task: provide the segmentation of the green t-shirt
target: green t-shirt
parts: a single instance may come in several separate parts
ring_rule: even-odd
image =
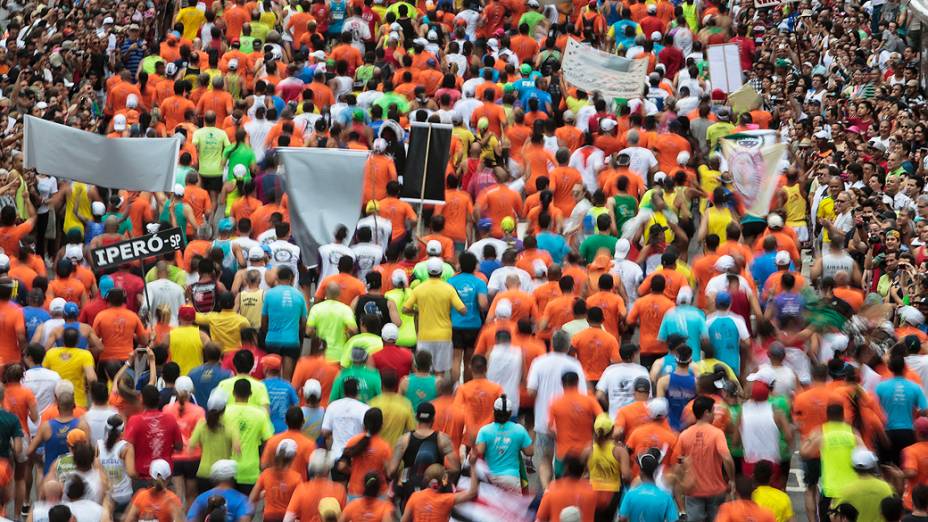
[[[529,27],[529,33],[530,35],[534,34],[537,26],[541,21],[545,20],[545,15],[536,11],[526,11],[519,20],[518,25],[527,24]]]
[[[174,265],[167,265],[168,279],[177,284],[183,288],[187,287],[187,275],[184,270]],[[152,267],[147,273],[145,277],[145,282],[150,283],[158,279],[156,267]]]
[[[15,438],[23,436],[21,425],[17,416],[5,410],[0,410],[0,457],[9,459],[11,456],[11,440]]]
[[[400,113],[405,115],[409,110],[409,101],[402,95],[394,92],[384,93],[384,95],[373,103],[378,106],[379,106],[383,109],[384,118],[386,118],[389,110],[389,105],[396,104]]]
[[[186,177],[189,172],[196,170],[189,166],[184,166],[178,165],[175,170],[175,183],[182,186],[186,186]]]
[[[598,233],[586,238],[580,246],[580,255],[585,259],[588,264],[593,262],[600,249],[606,249],[611,257],[614,252],[616,243],[619,239],[614,236]]]
[[[237,375],[221,381],[218,385],[218,388],[224,391],[230,399],[233,397],[233,389],[236,382],[241,379],[247,379],[251,384],[251,395],[249,399],[248,404],[261,408],[267,408],[270,403],[268,393],[264,384],[258,380],[246,375]]]
[[[196,475],[199,478],[209,479],[211,468],[216,461],[231,458],[233,443],[237,438],[237,431],[232,429],[221,423],[219,428],[215,431],[209,429],[205,420],[201,420],[195,427],[189,441],[190,445],[199,446],[201,453],[198,469]]]
[[[307,322],[307,326],[315,329],[316,336],[326,341],[326,349],[325,356],[328,361],[332,362],[341,360],[347,338],[346,328],[357,329],[355,316],[350,307],[333,298],[316,304],[309,311]]]
[[[365,64],[355,69],[355,80],[358,82],[363,82],[366,84],[373,76],[376,67],[372,64]]]
[[[130,218],[123,219],[124,215],[122,213],[114,212],[107,212],[102,216],[101,221],[105,223],[110,216],[115,217],[117,221],[122,220],[117,231],[120,234],[131,233],[132,229],[132,223]]]
[[[199,157],[199,173],[204,176],[208,177],[213,176],[218,176],[222,174],[222,166],[223,152],[230,144],[227,134],[222,130],[215,127],[204,127],[194,132],[193,137],[193,144],[197,149]]]
[[[336,378],[333,384],[330,396],[330,403],[344,397],[344,380],[351,378],[356,379],[359,383],[359,393],[357,399],[366,403],[381,393],[381,380],[379,372],[375,369],[362,365],[352,365],[352,366],[342,369]]]
[[[247,404],[239,403],[228,404],[224,414],[224,423],[232,430],[236,432],[240,442],[241,450],[239,454],[233,454],[233,459],[237,463],[236,481],[241,484],[255,484],[260,474],[260,462],[259,449],[262,444],[274,435],[274,430],[269,418],[267,410]]]
[[[244,143],[239,144],[231,144],[224,150],[223,155],[227,161],[228,173],[225,179],[230,180],[234,178],[233,173],[235,166],[243,164],[246,168],[246,174],[244,178],[245,183],[251,179],[250,169],[252,165],[256,163],[256,156],[251,147]]]
[[[351,352],[356,347],[360,347],[365,349],[369,356],[382,350],[383,346],[382,338],[378,335],[367,333],[360,333],[351,337],[346,343],[340,359],[340,363],[343,368],[351,367]]]
[[[623,225],[637,214],[637,200],[632,196],[625,194],[620,194],[613,197],[614,205],[614,217],[617,229],[621,231]]]

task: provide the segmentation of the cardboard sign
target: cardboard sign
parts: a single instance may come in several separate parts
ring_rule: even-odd
[[[718,88],[727,93],[735,92],[743,85],[740,57],[740,49],[738,44],[721,44],[708,46],[707,51],[710,78],[713,88]]]
[[[131,239],[95,249],[91,253],[92,260],[97,269],[106,269],[136,260],[158,256],[182,249],[184,244],[181,228],[172,228],[163,231]]]

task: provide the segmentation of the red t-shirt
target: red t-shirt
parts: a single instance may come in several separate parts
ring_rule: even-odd
[[[249,374],[253,378],[260,380],[264,380],[264,371],[262,363],[261,365],[262,358],[267,354],[262,350],[253,346],[242,346],[242,349],[246,349],[252,352],[255,361],[255,365]],[[221,367],[235,374],[238,373],[237,372],[233,364],[233,357],[238,350],[229,350],[222,354]]]
[[[132,444],[135,450],[135,461],[136,469],[140,477],[146,479],[150,478],[149,469],[152,461],[156,459],[163,459],[173,466],[173,454],[175,445],[181,445],[183,441],[181,431],[175,419],[169,415],[157,410],[147,410],[130,418],[124,435],[125,439]]]
[[[412,364],[412,353],[410,350],[393,345],[385,345],[382,350],[373,355],[373,361],[375,366],[381,373],[385,370],[390,369],[394,371],[400,379],[410,373]]]
[[[140,304],[137,297],[144,291],[145,284],[141,277],[129,272],[118,271],[110,275],[116,288],[121,288],[125,290],[126,296],[126,307],[135,312],[139,312]]]

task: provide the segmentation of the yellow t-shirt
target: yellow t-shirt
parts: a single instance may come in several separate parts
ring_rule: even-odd
[[[383,414],[383,425],[380,434],[392,447],[404,433],[415,429],[416,425],[411,403],[407,398],[396,393],[387,392],[371,399],[369,405],[373,408],[380,408]]]
[[[412,290],[410,297],[403,307],[407,309],[418,308],[418,340],[427,342],[438,341],[450,341],[452,331],[450,310],[453,307],[459,310],[466,308],[453,286],[439,279],[430,278]]]
[[[784,492],[769,486],[758,486],[752,495],[752,500],[759,505],[768,509],[773,512],[777,522],[786,522],[794,516],[792,505],[789,496]]]
[[[74,394],[75,404],[82,407],[88,407],[85,382],[85,368],[94,368],[94,358],[88,350],[80,348],[73,348],[57,347],[51,349],[46,353],[43,366],[58,373],[61,378],[72,383],[74,387]]]
[[[176,362],[180,368],[180,375],[188,375],[191,370],[199,365],[203,364],[202,352],[203,344],[199,328],[193,324],[188,326],[179,326],[172,329],[169,336],[169,353],[172,361]]]
[[[196,323],[200,325],[208,325],[209,329],[210,338],[222,347],[223,352],[240,349],[242,344],[240,333],[241,329],[251,327],[250,321],[238,313],[231,311],[219,311],[221,312],[196,313]]]
[[[198,37],[199,30],[206,21],[204,13],[195,7],[187,7],[178,11],[175,21],[182,23],[184,28],[183,33],[183,37],[191,41]]]
[[[836,219],[836,214],[834,208],[834,199],[830,196],[826,196],[821,201],[817,210],[816,216],[818,220],[826,220],[832,222]],[[828,231],[823,227],[822,231],[823,235],[823,242],[830,242]]]

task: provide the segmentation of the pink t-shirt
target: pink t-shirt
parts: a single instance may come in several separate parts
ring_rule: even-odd
[[[175,419],[180,430],[183,443],[183,449],[179,452],[175,452],[173,455],[174,460],[194,460],[198,459],[201,453],[199,447],[193,452],[187,452],[188,443],[194,429],[199,421],[205,418],[205,412],[203,408],[188,401],[184,406],[183,412],[180,411],[180,402],[175,401],[165,405],[162,411]]]

